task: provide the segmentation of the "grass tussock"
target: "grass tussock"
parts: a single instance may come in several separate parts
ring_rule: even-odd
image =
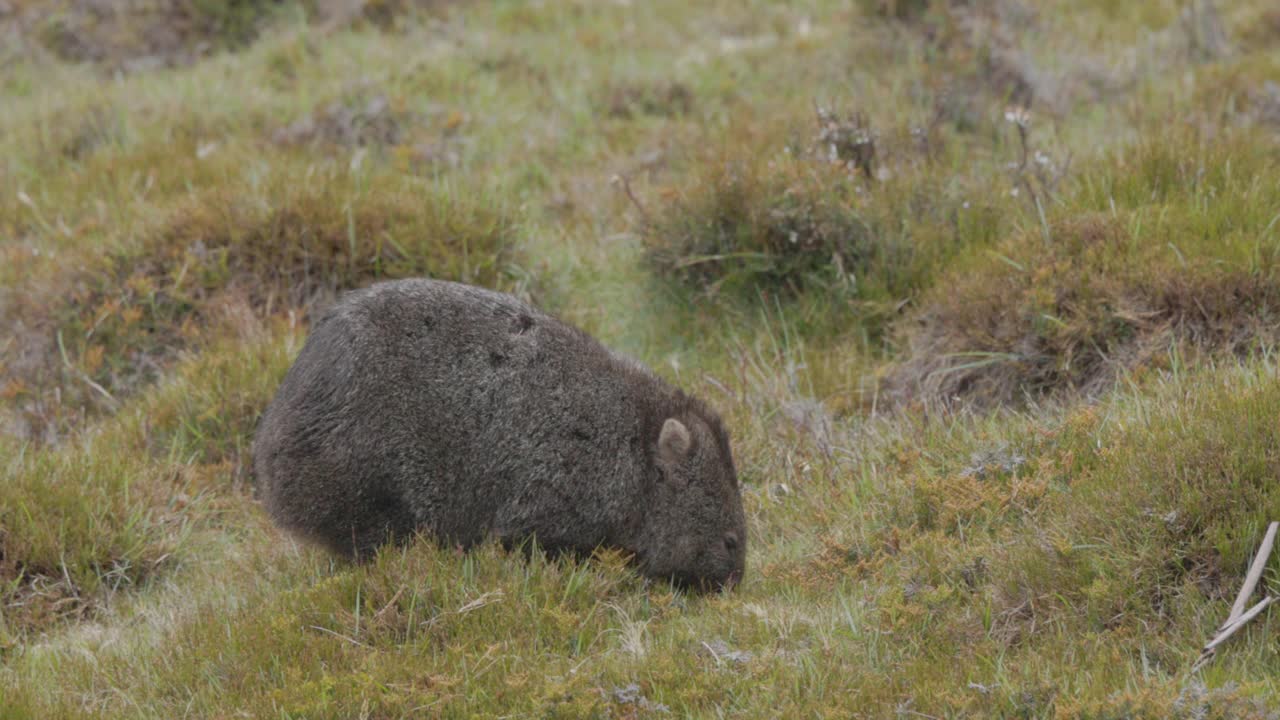
[[[849,285],[857,281],[851,274],[870,258],[870,231],[846,203],[851,199],[856,181],[837,169],[815,179],[784,159],[767,161],[744,158],[728,158],[709,162],[706,174],[690,183],[690,190],[659,211],[647,230],[649,257],[657,273],[708,292],[748,294],[758,291],[795,295],[808,287]]]
[[[112,71],[139,72],[164,67],[187,66],[215,53],[242,50],[255,42],[272,24],[303,18],[328,31],[341,28],[369,26],[388,31],[395,30],[408,18],[448,4],[439,0],[295,0],[209,0],[105,3],[86,0],[52,0],[48,2],[14,2],[0,17],[0,31],[9,30],[32,40],[41,49],[68,63],[92,63]]]
[[[34,451],[12,453],[3,469],[0,550],[0,653],[15,646],[28,629],[53,627],[66,621],[84,618],[110,593],[144,582],[166,559],[178,540],[161,527],[163,521],[152,511],[164,498],[160,487],[139,471],[138,461],[121,456],[108,460],[96,456],[100,448],[91,442],[76,451],[55,456]]]
[[[249,491],[249,444],[257,420],[297,349],[296,328],[258,323],[246,310],[233,337],[211,345],[215,353],[181,364],[167,380],[125,411],[105,422],[96,432],[59,447],[9,446],[0,493],[0,652],[28,635],[48,632],[68,622],[96,615],[122,593],[136,589],[182,563],[186,537],[193,528],[217,519],[238,493]],[[286,341],[269,341],[272,333]]]
[[[1174,133],[1139,145],[1115,160],[1115,169],[1084,178],[1078,196],[1067,202],[1043,228],[1031,227],[956,268],[924,300],[915,325],[907,330],[908,359],[889,379],[911,397],[962,398],[990,405],[1073,391],[1097,395],[1123,373],[1144,367],[1167,368],[1171,351],[1213,355],[1238,355],[1269,347],[1277,341],[1280,282],[1274,209],[1280,156],[1264,136],[1249,134],[1202,139],[1187,133]]]
[[[950,686],[976,682],[993,690],[948,699],[933,708],[964,714],[1060,713],[1072,717],[1192,717],[1193,700],[1207,705],[1211,717],[1267,717],[1270,710],[1243,697],[1208,699],[1201,688],[1173,689],[1197,655],[1199,641],[1220,621],[1219,610],[1233,598],[1267,522],[1280,511],[1273,478],[1280,453],[1273,427],[1280,400],[1270,376],[1275,367],[1262,364],[1251,368],[1157,383],[1094,408],[1081,408],[1023,434],[997,437],[961,432],[945,442],[954,448],[931,459],[908,454],[895,459],[912,468],[902,486],[887,487],[874,505],[883,509],[882,521],[847,544],[836,543],[833,558],[846,575],[875,577],[889,588],[881,604],[883,629],[928,643],[1005,658],[1005,663],[954,668]],[[1116,672],[1104,663],[1141,664],[1153,685],[1140,692],[1098,698],[1060,673],[1040,675],[1036,668],[1052,668],[1060,650],[1078,639],[1112,648],[1112,660],[1079,658],[1081,673],[1098,681]],[[923,658],[913,672],[939,672],[941,666]]]
[[[294,587],[286,593],[270,594],[235,611],[231,620],[238,642],[215,656],[208,651],[225,643],[227,626],[211,621],[222,612],[213,601],[176,626],[162,642],[173,651],[171,673],[137,700],[153,710],[185,703],[202,710],[315,717],[367,713],[388,717],[413,716],[428,706],[444,715],[547,709],[565,717],[588,717],[607,712],[619,702],[608,688],[595,687],[597,670],[578,671],[616,642],[608,627],[620,616],[633,616],[639,628],[646,620],[677,616],[687,600],[657,588],[647,593],[619,556],[604,556],[591,564],[548,560],[537,552],[526,562],[488,546],[464,557],[425,543],[406,549],[387,550],[368,566],[326,569],[309,562],[305,572],[259,569]],[[133,712],[134,708],[119,696],[93,695],[90,688],[77,688],[88,706],[61,705],[62,717],[77,717],[81,711],[105,718]],[[50,689],[31,685],[6,698],[7,711],[20,717],[43,705]],[[103,667],[120,687],[134,683],[137,668],[122,654]],[[486,665],[438,660],[465,647],[490,654]],[[543,661],[531,669],[508,651],[528,644]],[[235,700],[201,681],[212,674],[222,678],[222,687],[237,687]],[[282,651],[305,661],[265,673]],[[208,688],[193,695],[180,688],[187,683]]]
[[[32,32],[43,47],[65,61],[102,63],[126,69],[142,69],[156,65],[187,64],[212,51],[238,49],[255,40],[264,23],[284,8],[285,4],[279,0],[248,0],[141,3],[96,3],[69,0],[47,4],[58,6],[56,13],[47,7],[33,8],[24,13],[20,6],[17,20]]]
[[[7,399],[22,410],[28,438],[54,438],[85,413],[117,408],[120,398],[157,379],[181,352],[219,334],[242,307],[258,317],[293,311],[306,312],[340,292],[381,279],[411,276],[438,277],[494,287],[512,287],[514,228],[492,199],[429,183],[397,181],[385,175],[362,177],[342,171],[320,172],[301,179],[276,175],[267,186],[251,191],[212,190],[184,200],[136,244],[110,255],[70,280],[62,297],[19,308],[33,337],[28,341],[43,348],[44,360],[28,358],[6,386]]]
[[[809,142],[790,142],[775,153],[759,152],[757,146],[766,140],[746,131],[728,148],[701,160],[685,185],[662,192],[663,203],[655,212],[643,212],[646,256],[657,274],[697,293],[740,299],[816,297],[845,306],[877,333],[904,302],[929,286],[937,269],[966,248],[991,244],[1013,206],[1005,199],[983,199],[978,187],[988,182],[950,174],[934,154],[944,152],[928,130],[902,131],[902,137],[878,138],[859,114],[843,118],[820,110],[817,131]]]

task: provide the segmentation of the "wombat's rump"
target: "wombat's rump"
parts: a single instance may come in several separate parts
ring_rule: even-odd
[[[745,559],[745,521],[727,434],[715,412],[579,331],[507,295],[442,280],[406,280],[382,283],[346,296],[319,320],[260,423],[254,446],[255,470],[266,507],[277,524],[343,554],[363,559],[391,538],[405,540],[421,530],[443,543],[468,547],[491,536],[510,544],[532,537],[545,549],[586,553],[601,545],[630,552],[643,573],[698,587],[717,587],[740,579]]]

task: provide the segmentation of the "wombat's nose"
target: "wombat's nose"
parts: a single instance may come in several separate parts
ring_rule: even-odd
[[[737,550],[739,544],[739,540],[736,534],[731,531],[724,536],[724,544],[727,551],[732,554]]]

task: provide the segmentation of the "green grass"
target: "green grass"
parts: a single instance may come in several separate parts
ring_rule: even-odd
[[[1274,617],[1264,614],[1193,674],[1199,648],[1224,618],[1268,521],[1280,518],[1280,390],[1276,385],[1280,160],[1273,78],[1280,27],[1266,2],[1177,4],[869,2],[739,3],[366,3],[360,15],[331,23],[317,3],[239,3],[170,19],[179,40],[212,44],[153,65],[129,60],[154,51],[123,18],[87,30],[77,4],[27,0],[0,27],[20,42],[0,60],[0,320],[0,484],[0,715],[6,718],[795,717],[1270,718],[1280,702]],[[693,597],[639,577],[611,552],[578,562],[483,548],[464,556],[423,540],[352,567],[279,534],[256,501],[249,447],[257,419],[304,340],[311,315],[342,290],[402,275],[448,276],[529,297],[718,406],[732,434],[751,534],[746,581],[728,594]],[[26,28],[53,24],[64,52],[49,53]],[[1274,561],[1262,585],[1277,592]]]
[[[1276,313],[1280,308],[1280,278],[1277,274],[1280,156],[1270,139],[1244,131],[1225,131],[1210,139],[1191,132],[1179,130],[1151,137],[1082,171],[1075,194],[1048,212],[1042,227],[1029,227],[953,268],[925,297],[924,323],[907,334],[911,354],[893,379],[929,394],[947,397],[966,396],[991,404],[1068,390],[1102,391],[1109,388],[1119,371],[1161,366],[1172,345],[1180,352],[1244,355],[1275,344]]]

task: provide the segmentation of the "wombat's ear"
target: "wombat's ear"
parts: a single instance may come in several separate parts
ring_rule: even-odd
[[[676,418],[668,418],[664,423],[659,437],[658,446],[660,456],[669,462],[676,463],[683,461],[687,456],[692,446],[692,439],[688,428]]]

